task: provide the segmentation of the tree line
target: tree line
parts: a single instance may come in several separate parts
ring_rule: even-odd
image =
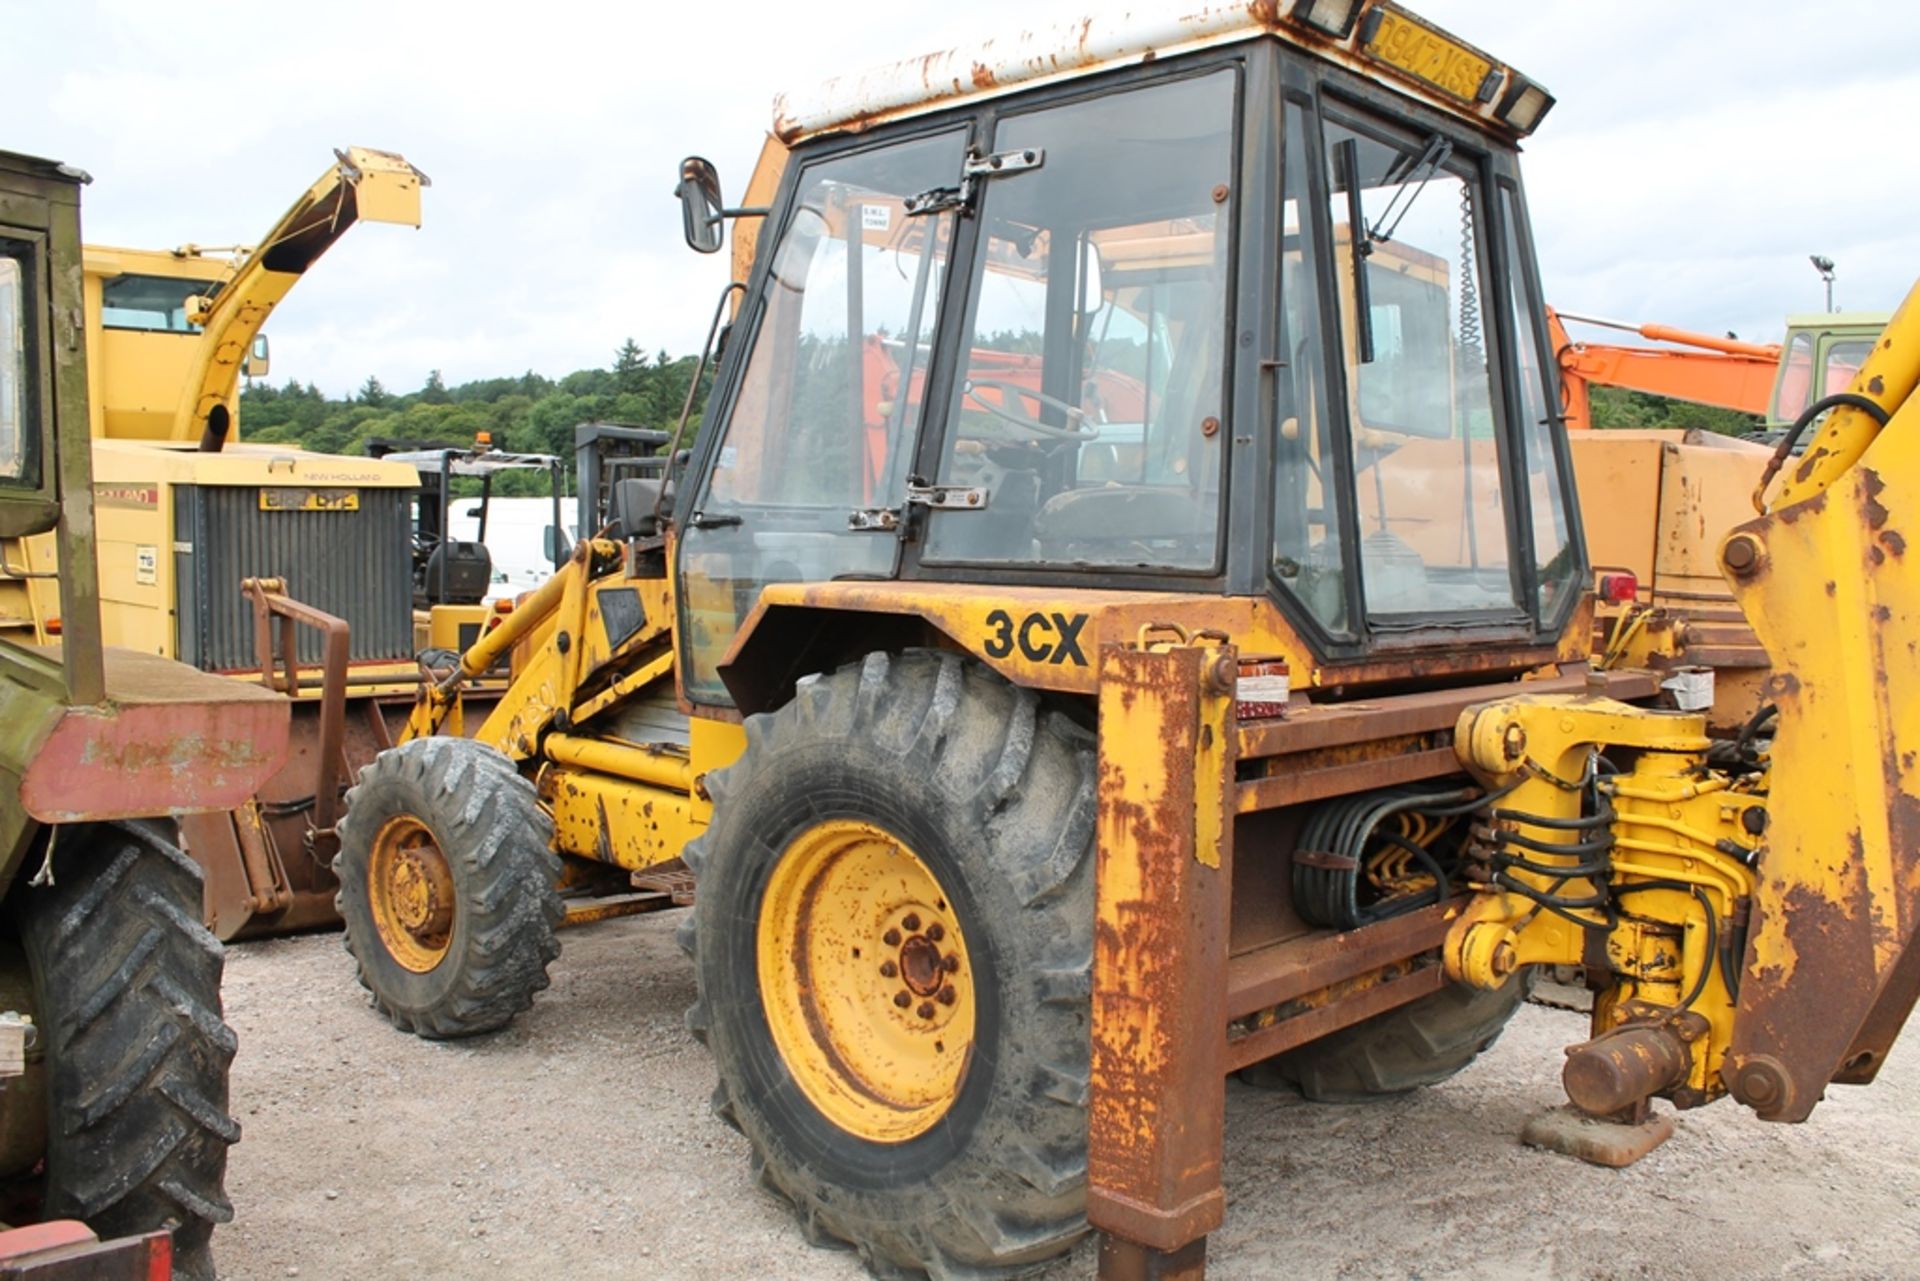
[[[394,439],[467,448],[484,431],[498,450],[560,455],[572,475],[573,429],[580,422],[603,421],[671,430],[678,420],[698,360],[693,356],[673,357],[663,350],[649,357],[630,337],[617,349],[609,367],[575,371],[556,380],[530,371],[517,377],[497,377],[448,386],[435,370],[418,391],[395,394],[371,376],[354,395],[335,400],[311,384],[253,385],[242,391],[240,419],[242,438],[265,443],[285,443],[324,453],[362,455],[372,439]],[[1694,427],[1725,434],[1742,434],[1761,425],[1755,416],[1682,402],[1620,388],[1595,387],[1589,397],[1595,427]],[[545,493],[546,479],[540,472],[513,472],[497,477],[494,491],[504,496]],[[695,424],[713,376],[709,369],[694,405]]]
[[[1709,406],[1695,404],[1625,388],[1596,386],[1590,389],[1589,396],[1592,423],[1595,428],[1661,428],[1698,429],[1714,433],[1739,436],[1760,429],[1765,423],[1760,416]]]
[[[571,474],[575,424],[600,421],[672,430],[679,417],[698,359],[671,356],[663,350],[650,357],[630,338],[618,348],[609,367],[575,371],[556,380],[530,371],[517,377],[497,377],[448,386],[436,369],[417,392],[394,393],[372,376],[353,394],[340,400],[325,395],[313,384],[251,385],[241,395],[240,428],[243,439],[265,443],[283,443],[330,454],[365,455],[370,440],[393,439],[465,448],[471,446],[480,432],[488,433],[496,450],[560,455]],[[547,481],[541,473],[513,472],[496,477],[496,494],[544,494]],[[709,370],[694,406],[696,420],[712,378]]]

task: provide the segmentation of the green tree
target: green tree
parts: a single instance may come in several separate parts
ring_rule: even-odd
[[[644,388],[648,373],[648,360],[632,338],[628,337],[616,352],[613,368],[614,380],[619,391],[626,392],[638,392]]]

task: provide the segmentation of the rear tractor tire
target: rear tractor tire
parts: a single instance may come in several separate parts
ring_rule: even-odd
[[[364,769],[349,794],[333,869],[341,884],[336,904],[345,924],[344,943],[376,1008],[399,1028],[431,1040],[482,1034],[507,1025],[548,983],[547,968],[560,951],[555,932],[565,912],[557,889],[560,861],[551,851],[552,825],[533,789],[507,757],[489,746],[462,738],[432,737],[407,742],[380,755]]]
[[[851,1245],[883,1277],[998,1277],[1018,1274],[1065,1252],[1085,1231],[1095,768],[1092,735],[979,666],[949,654],[878,655],[802,685],[791,704],[746,722],[748,748],[736,766],[707,780],[715,805],[712,824],[685,855],[699,881],[691,928],[681,938],[696,957],[700,996],[687,1021],[717,1061],[716,1114],[746,1134],[759,1180],[790,1202],[810,1241]]]
[[[149,825],[100,824],[53,829],[52,884],[27,884],[42,855],[34,851],[9,897],[8,960],[25,960],[24,986],[8,982],[7,1005],[28,994],[39,1040],[28,1053],[28,1074],[9,1088],[42,1088],[45,1103],[43,1159],[33,1160],[31,1139],[18,1131],[8,1137],[10,1201],[39,1199],[41,1218],[81,1218],[103,1239],[171,1228],[176,1277],[212,1279],[211,1233],[234,1214],[223,1190],[228,1151],[241,1129],[228,1114],[228,1071],[237,1040],[222,1018],[220,983],[225,953],[201,921],[202,878],[198,866]]]
[[[1495,1042],[1532,988],[1531,973],[1524,971],[1498,989],[1489,991],[1457,983],[1243,1070],[1241,1077],[1245,1083],[1265,1087],[1291,1086],[1315,1102],[1351,1103],[1400,1094],[1444,1081],[1459,1073]]]

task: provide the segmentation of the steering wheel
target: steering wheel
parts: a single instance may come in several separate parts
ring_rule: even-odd
[[[1035,437],[1084,442],[1099,439],[1097,426],[1084,422],[1086,412],[1057,398],[1006,380],[978,378],[968,378],[963,385],[963,397],[983,411],[1017,429]],[[1061,413],[1071,422],[1079,423],[1078,427],[1056,427],[1005,407],[1007,403],[1022,397],[1031,398]],[[976,388],[992,389],[1000,393],[1002,404],[995,404],[976,396]]]

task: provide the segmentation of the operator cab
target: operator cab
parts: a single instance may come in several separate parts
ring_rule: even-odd
[[[859,78],[866,99],[837,86],[776,109],[792,147],[700,435],[678,521],[685,680],[695,700],[726,701],[716,666],[735,631],[768,583],[895,579],[1267,597],[1324,663],[1358,663],[1382,651],[1554,643],[1587,579],[1517,161],[1517,143],[1552,101],[1517,73],[1392,7],[1345,6],[1345,66],[1325,56],[1320,4],[1308,18],[1251,19],[1170,48],[1144,35],[1097,72],[940,98],[921,88],[887,100],[885,73]],[[709,167],[683,185],[691,242],[725,216]]]
[[[513,453],[493,449],[485,432],[470,448],[383,439],[368,442],[369,455],[414,466],[420,477],[420,490],[416,499],[413,544],[414,608],[424,610],[437,605],[477,605],[487,598],[494,584],[493,559],[486,543],[489,511],[496,477],[506,473],[544,473],[553,502],[553,530],[561,529],[560,516],[564,487],[562,461],[553,455]],[[455,478],[478,480],[478,501],[471,513],[478,521],[474,539],[453,538],[449,521]],[[557,572],[571,547],[560,547],[550,533],[547,554]]]

